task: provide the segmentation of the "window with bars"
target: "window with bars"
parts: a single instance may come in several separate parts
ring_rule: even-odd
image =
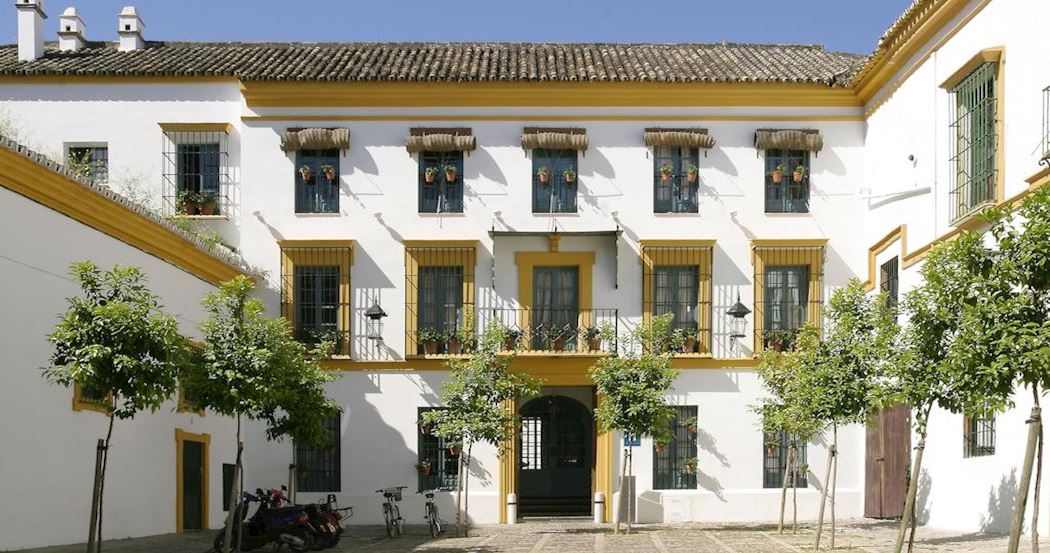
[[[799,329],[807,323],[820,327],[823,317],[823,274],[825,246],[821,241],[799,241],[796,245],[787,240],[759,241],[752,248],[753,254],[755,293],[754,305],[755,351],[788,351],[793,348]]]
[[[407,355],[459,354],[467,351],[473,346],[476,323],[474,309],[474,271],[476,259],[476,246],[427,246],[411,245],[405,249],[406,301],[405,334]]]
[[[166,202],[178,213],[189,216],[207,216],[226,215],[229,209],[229,168],[228,135],[221,131],[165,131],[162,161],[162,176],[164,183]]]
[[[899,257],[894,257],[881,265],[880,272],[880,291],[886,294],[886,302],[888,307],[896,309],[899,300],[898,283]]]
[[[766,346],[776,349],[791,349],[797,331],[807,320],[807,314],[809,282],[809,266],[770,266],[765,269],[765,287],[764,324]]]
[[[664,446],[653,444],[653,489],[697,489],[696,460],[698,455],[697,436],[697,420],[698,408],[694,406],[673,406],[674,416],[670,423],[670,441]]]
[[[779,488],[783,486],[785,473],[789,468],[789,461],[791,461],[791,471],[788,475],[788,487],[804,488],[808,487],[807,471],[802,469],[807,463],[807,444],[796,436],[784,432],[770,433],[763,433],[763,449],[764,465],[763,488]],[[791,460],[793,444],[796,458]]]
[[[418,196],[420,213],[463,213],[463,195],[464,155],[462,151],[440,152],[425,152],[419,154]],[[447,166],[455,167],[456,171],[451,182],[445,170]]]
[[[532,322],[534,326],[533,335],[533,348],[560,351],[577,348],[577,333],[579,325],[579,300],[578,279],[579,269],[575,265],[565,267],[534,267],[533,272],[533,303]]]
[[[295,213],[339,213],[339,149],[328,149],[326,150],[301,150],[296,153],[295,192]],[[309,168],[309,178],[304,178],[303,167]],[[331,173],[324,170],[331,166]]]
[[[710,353],[711,331],[711,277],[712,247],[705,245],[654,245],[660,240],[642,244],[643,282],[643,312],[647,318],[672,313],[674,317],[672,329],[679,332],[685,340],[681,348],[681,353]]]
[[[324,423],[328,436],[328,443],[318,447],[295,443],[296,489],[302,492],[341,492],[341,438],[340,415],[338,414],[326,419]]]
[[[68,153],[69,165],[92,184],[104,184],[108,182],[108,146],[103,145],[99,146],[68,146]]]
[[[532,151],[533,166],[532,207],[534,213],[573,213],[577,212],[578,150],[558,150],[536,149]]]
[[[315,344],[323,340],[335,343],[334,355],[349,355],[350,311],[350,268],[352,261],[352,246],[319,246],[295,245],[296,241],[282,242],[281,255],[281,315],[291,322],[296,339],[306,344]]]
[[[995,417],[972,417],[966,416],[964,420],[964,432],[963,436],[964,450],[964,457],[968,458],[995,455]]]
[[[653,291],[653,306],[652,313],[653,317],[673,313],[672,329],[694,334],[693,344],[689,351],[693,352],[697,351],[697,343],[695,336],[699,323],[698,287],[699,283],[699,271],[697,266],[681,266],[654,266],[652,279]]]
[[[954,112],[951,133],[954,139],[949,141],[951,151],[950,162],[953,167],[949,174],[952,179],[950,190],[950,219],[955,222],[996,199],[998,174],[997,159],[998,140],[997,125],[997,101],[998,63],[984,63],[950,90]]]
[[[699,168],[699,149],[687,147],[654,147],[654,213],[698,213],[698,172],[689,172],[690,167]]]
[[[222,463],[222,508],[224,512],[228,512],[229,508],[231,493],[231,489],[235,475],[235,464],[227,463]]]
[[[459,266],[420,266],[419,271],[419,293],[418,300],[419,316],[418,325],[422,337],[438,336],[437,353],[449,353],[449,343],[456,335],[463,322],[462,318],[463,314],[463,268]],[[419,343],[419,353],[424,353],[425,344]]]
[[[429,428],[419,425],[417,448],[418,491],[422,492],[426,490],[453,490],[457,487],[459,455],[452,455],[444,439],[433,434]],[[423,413],[440,408],[423,407],[418,409],[417,420],[421,421]]]
[[[809,179],[809,165],[810,157],[809,152],[797,150],[770,149],[765,151],[766,180],[765,187],[765,213],[809,213],[810,184]],[[800,176],[795,171],[800,165],[803,169]],[[780,183],[776,179],[775,172],[780,171]]]

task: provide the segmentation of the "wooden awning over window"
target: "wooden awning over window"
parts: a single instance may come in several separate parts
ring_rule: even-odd
[[[646,128],[643,135],[646,147],[691,147],[709,149],[714,146],[715,140],[708,133],[707,129],[695,128]]]
[[[538,149],[561,149],[586,150],[589,144],[585,128],[557,128],[535,127],[524,127],[521,141],[522,148],[527,150]]]
[[[472,134],[472,129],[463,127],[451,128],[417,128],[410,129],[410,134],[406,140],[406,148],[411,154],[425,151],[436,152],[463,151],[467,152],[476,150],[476,139]]]
[[[755,135],[755,147],[762,150],[779,149],[819,152],[823,146],[823,141],[819,131],[810,129],[758,129]]]
[[[350,134],[348,128],[304,128],[300,129],[289,129],[281,135],[281,149],[286,152],[304,150],[315,150],[334,149],[345,150],[350,148]]]

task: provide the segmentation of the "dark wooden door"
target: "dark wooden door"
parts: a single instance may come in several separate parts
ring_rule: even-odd
[[[181,492],[183,496],[182,511],[183,530],[198,530],[203,529],[203,494],[204,450],[203,444],[195,441],[184,440],[182,450],[182,482],[183,486]]]
[[[591,471],[594,444],[592,418],[587,408],[576,400],[562,396],[544,396],[529,401],[520,410],[522,425],[518,454],[519,466],[519,512],[523,515],[590,515]]]
[[[911,458],[910,409],[904,406],[896,406],[886,410],[874,419],[867,427],[866,447],[865,494],[864,516],[872,518],[896,518],[902,516],[907,489]]]

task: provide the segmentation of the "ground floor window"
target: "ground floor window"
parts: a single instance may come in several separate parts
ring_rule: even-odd
[[[995,455],[995,421],[994,417],[964,417],[964,457],[977,457]]]
[[[697,406],[674,406],[674,418],[670,422],[670,440],[666,445],[654,444],[653,459],[653,489],[695,489],[697,485]]]
[[[445,439],[434,434],[431,427],[420,423],[418,434],[417,462],[418,480],[418,491],[422,492],[426,490],[455,490],[458,482],[458,471],[459,451],[449,447],[453,444],[446,443]],[[423,413],[436,408],[423,407],[418,409],[417,420],[422,421]]]
[[[328,444],[319,447],[315,447],[302,444],[296,444],[295,451],[295,460],[297,480],[297,490],[304,492],[339,492],[341,488],[341,465],[340,460],[341,446],[340,417],[338,413],[324,422],[329,435]]]
[[[763,447],[764,453],[764,469],[763,488],[779,488],[783,486],[785,471],[787,471],[792,445],[794,445],[797,457],[793,468],[797,470],[794,486],[798,488],[808,488],[807,470],[803,470],[807,463],[807,444],[796,436],[784,432],[768,433],[763,433],[764,439]],[[792,486],[793,476],[788,474],[788,487]]]

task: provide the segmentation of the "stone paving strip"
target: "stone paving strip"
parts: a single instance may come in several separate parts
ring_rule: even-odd
[[[354,526],[337,547],[327,551],[377,553],[408,552],[465,553],[812,553],[814,535],[810,526],[805,526],[796,534],[788,530],[781,534],[771,525],[651,524],[636,525],[631,535],[614,535],[610,525],[595,525],[582,519],[529,521],[513,526],[483,526],[473,529],[470,537],[430,539],[421,527],[410,527],[406,535],[393,539],[384,538],[381,528]],[[896,534],[896,523],[889,521],[852,520],[840,523],[836,536],[836,551],[855,553],[890,553]],[[214,532],[199,532],[108,541],[104,549],[108,553],[204,553],[210,549]],[[918,529],[915,553],[981,553],[1006,550],[1006,538],[998,535],[970,534],[965,535],[928,529]],[[24,553],[83,553],[85,546],[81,544],[28,550]],[[825,529],[824,550],[830,543],[830,534]],[[1021,551],[1030,550],[1030,545],[1022,539]]]

